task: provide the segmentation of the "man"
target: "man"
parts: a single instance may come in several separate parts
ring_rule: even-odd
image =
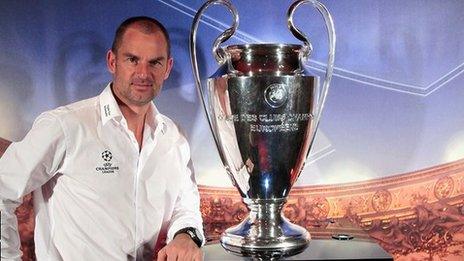
[[[155,249],[166,239],[168,244],[158,252],[158,260],[202,260],[202,252],[199,248],[204,240],[201,216],[199,209],[199,196],[191,167],[189,147],[186,140],[172,121],[158,112],[151,100],[159,94],[162,84],[169,76],[173,63],[170,53],[169,36],[164,27],[156,20],[146,17],[133,17],[123,22],[117,30],[112,48],[107,55],[107,65],[114,79],[99,96],[43,113],[36,120],[31,130],[22,141],[9,146],[0,161],[1,250],[2,260],[20,260],[19,241],[16,217],[13,212],[25,194],[34,191],[34,205],[36,216],[35,243],[37,260],[153,260]]]

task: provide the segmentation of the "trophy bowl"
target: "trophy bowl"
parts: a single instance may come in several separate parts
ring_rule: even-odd
[[[303,41],[304,45],[288,44],[256,44],[232,45],[224,48],[219,45],[231,37],[238,26],[238,16],[235,8],[228,0],[213,0],[205,3],[198,11],[193,23],[190,39],[191,60],[197,87],[220,157],[233,184],[237,188],[250,211],[249,215],[239,224],[226,230],[221,237],[221,244],[227,251],[239,255],[269,259],[293,255],[301,252],[308,246],[311,237],[307,230],[290,222],[282,215],[282,209],[290,190],[300,175],[314,139],[332,75],[335,44],[335,36],[332,19],[326,8],[317,1],[300,0],[290,6],[288,13],[288,24],[291,31],[297,38]],[[303,65],[312,50],[311,44],[304,34],[293,25],[293,14],[297,7],[305,3],[311,3],[320,11],[326,22],[330,47],[329,57],[324,84],[320,87],[319,78],[308,73]],[[201,85],[196,54],[196,34],[201,15],[212,4],[224,4],[234,16],[234,24],[217,38],[213,47],[213,53],[219,65],[218,69],[207,81],[207,85]]]

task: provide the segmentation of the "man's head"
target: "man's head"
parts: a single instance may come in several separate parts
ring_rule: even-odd
[[[139,16],[133,17],[127,19],[120,24],[116,31],[111,50],[115,53],[121,44],[122,38],[127,29],[131,26],[135,24],[144,32],[148,34],[153,33],[159,31],[163,34],[166,40],[168,49],[167,50],[168,56],[170,56],[170,39],[169,34],[165,27],[157,20],[153,18],[144,16]]]
[[[170,49],[169,36],[163,25],[153,18],[145,17],[133,17],[124,21],[117,29],[111,50],[108,51],[107,58],[107,63],[109,71],[113,74],[113,91],[118,98],[128,105],[142,106],[150,102],[159,93],[163,83],[168,77],[171,69],[173,61],[170,55]]]

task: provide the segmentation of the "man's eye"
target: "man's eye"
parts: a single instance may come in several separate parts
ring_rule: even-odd
[[[149,63],[152,65],[150,66],[158,66],[163,64],[159,61],[153,61]]]
[[[137,63],[137,58],[133,57],[129,57],[128,60],[130,63]]]

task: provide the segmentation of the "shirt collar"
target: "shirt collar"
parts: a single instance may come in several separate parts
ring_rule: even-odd
[[[146,124],[152,128],[154,130],[159,126],[161,126],[162,129],[165,129],[165,122],[163,118],[156,107],[152,101],[146,115],[145,124]],[[164,130],[160,130],[163,131],[164,133]]]
[[[100,101],[100,105],[101,117],[102,125],[105,125],[109,120],[113,119],[119,122],[124,119],[123,115],[115,98],[111,88],[111,83],[109,83],[102,92],[99,97]],[[164,119],[152,101],[150,104],[146,117],[145,123],[153,130],[159,131],[163,134],[167,132],[167,127],[166,123]],[[157,130],[158,125],[160,128]]]
[[[99,97],[100,101],[100,105],[101,117],[102,125],[105,125],[109,120],[114,119],[118,121],[120,121],[123,117],[122,113],[115,99],[111,89],[111,83],[109,83],[100,95]]]

